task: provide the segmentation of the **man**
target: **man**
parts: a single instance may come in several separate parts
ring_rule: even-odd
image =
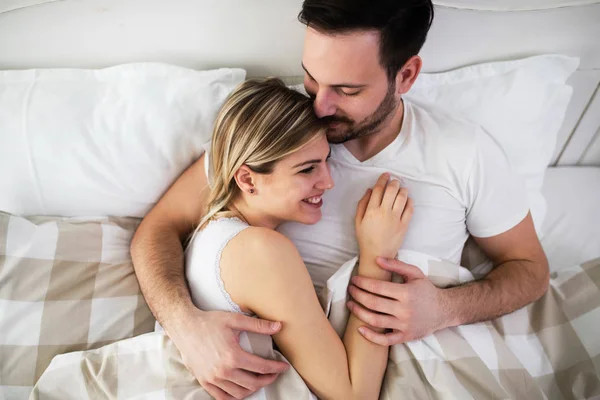
[[[492,140],[478,127],[435,110],[427,110],[401,99],[417,78],[421,68],[420,51],[434,15],[431,0],[306,0],[299,18],[307,27],[302,61],[307,92],[313,97],[317,116],[333,118],[327,137],[332,144],[331,169],[336,185],[326,196],[322,222],[312,227],[286,223],[280,230],[294,241],[306,263],[316,286],[322,286],[335,269],[358,252],[351,226],[357,201],[380,173],[388,171],[402,179],[414,202],[414,215],[403,247],[457,262],[469,233],[496,266],[483,280],[454,288],[438,289],[415,267],[393,260],[382,261],[380,266],[406,278],[403,284],[355,278],[349,290],[353,299],[348,308],[369,326],[387,329],[383,334],[367,328],[364,337],[383,346],[418,339],[443,328],[486,320],[511,312],[541,297],[547,288],[549,277],[547,262],[536,235],[521,184],[511,172],[504,155]],[[185,282],[181,244],[202,216],[207,184],[204,166],[197,161],[182,174],[140,225],[132,244],[132,256],[141,288],[153,312],[181,352],[187,366],[211,395],[219,399],[243,398],[271,382],[288,366],[275,361],[262,359],[244,352],[237,343],[240,330],[274,335],[280,328],[279,323],[220,312],[205,312],[194,308]]]

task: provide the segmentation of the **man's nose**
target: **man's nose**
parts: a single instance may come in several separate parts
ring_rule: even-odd
[[[317,93],[315,98],[313,106],[316,114],[319,118],[321,118],[329,116],[334,115],[336,111],[336,107],[331,98],[329,94],[326,91],[322,90]]]

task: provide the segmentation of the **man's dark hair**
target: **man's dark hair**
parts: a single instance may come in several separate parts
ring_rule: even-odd
[[[431,0],[305,0],[298,18],[303,24],[327,34],[342,34],[357,30],[377,30],[380,34],[380,63],[386,70],[389,80],[393,80],[400,69],[410,57],[418,54],[425,40],[434,17],[434,8]]]

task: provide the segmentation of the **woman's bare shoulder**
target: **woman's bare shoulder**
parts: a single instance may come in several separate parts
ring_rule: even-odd
[[[233,238],[228,245],[230,252],[235,254],[234,258],[240,260],[247,260],[260,259],[266,262],[272,259],[276,260],[281,257],[289,258],[290,257],[299,257],[297,250],[293,243],[284,235],[272,229],[261,227],[253,227],[251,226],[240,233]]]
[[[251,227],[244,230],[231,240],[222,253],[220,262],[221,270],[221,277],[231,297],[242,309],[251,311],[260,316],[265,312],[264,307],[269,308],[273,298],[280,298],[293,289],[308,292],[314,291],[309,274],[297,250],[291,241],[282,234],[270,229],[255,227]],[[283,318],[283,314],[278,317]]]

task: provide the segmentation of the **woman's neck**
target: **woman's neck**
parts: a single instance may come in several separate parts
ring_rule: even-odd
[[[235,215],[247,223],[252,226],[269,228],[275,230],[282,221],[276,219],[257,210],[246,202],[244,198],[239,198],[231,204],[228,208]]]

